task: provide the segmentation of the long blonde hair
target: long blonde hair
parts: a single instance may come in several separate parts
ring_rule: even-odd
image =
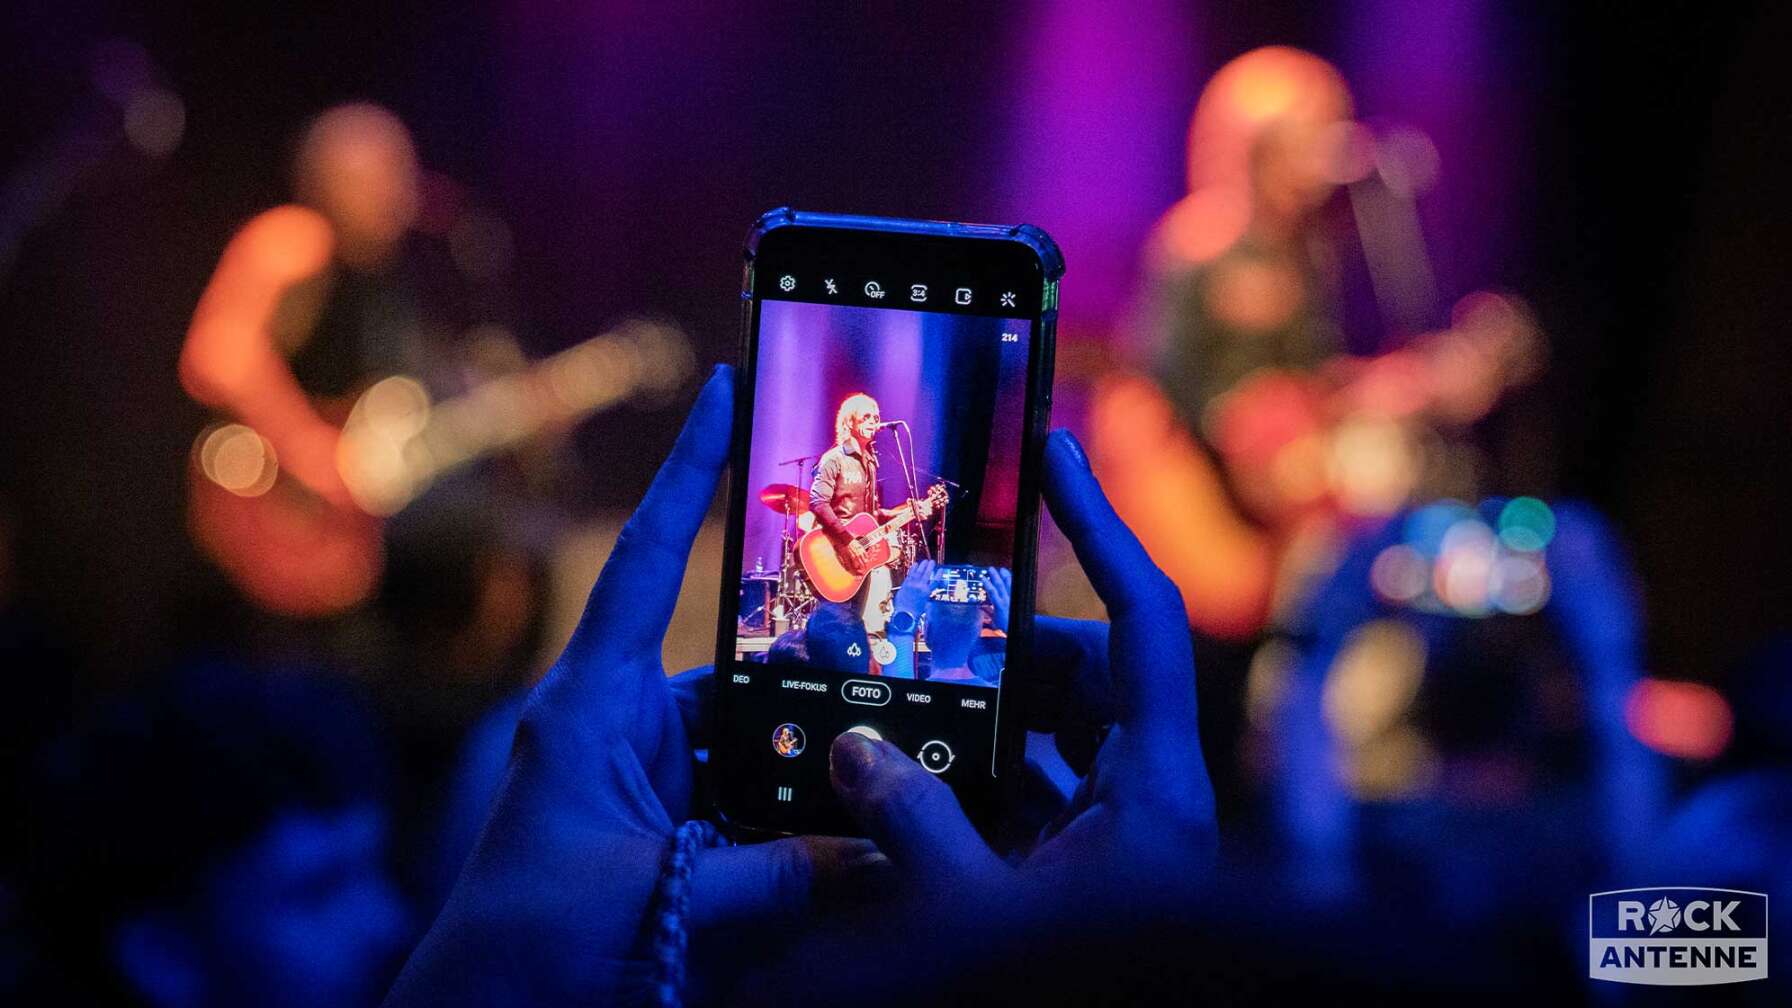
[[[865,392],[855,392],[844,399],[837,410],[835,422],[836,446],[844,445],[852,433],[852,427],[864,415],[881,412],[877,402]]]

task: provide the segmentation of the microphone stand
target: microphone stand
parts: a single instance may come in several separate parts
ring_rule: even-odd
[[[942,558],[946,552],[947,523],[943,519],[943,513],[942,520],[936,524],[935,533],[935,544],[934,548]],[[932,481],[944,484],[954,491],[963,491],[962,485],[955,481],[946,478],[936,472],[929,471],[928,475]]]
[[[913,453],[912,428],[903,420],[889,421],[892,429],[892,441],[896,448],[899,466],[903,473],[908,489],[908,497],[911,509],[919,505],[918,478],[913,461]],[[935,558],[924,531],[920,538],[923,547],[927,549],[929,561]],[[905,452],[902,438],[895,433],[897,426],[909,437],[909,449]]]

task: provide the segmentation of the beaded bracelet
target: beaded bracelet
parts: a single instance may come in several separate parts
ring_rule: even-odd
[[[678,1008],[682,1006],[685,981],[685,962],[688,945],[688,919],[690,899],[690,880],[699,850],[720,845],[721,840],[714,826],[706,821],[692,820],[682,824],[675,833],[656,887],[655,900],[656,914],[654,939],[656,1002],[661,1008]]]

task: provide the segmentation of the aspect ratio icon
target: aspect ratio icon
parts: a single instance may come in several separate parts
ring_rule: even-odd
[[[924,302],[928,295],[928,286],[924,284],[913,284],[910,289],[911,302]]]
[[[867,297],[874,299],[882,299],[885,295],[885,291],[877,281],[870,281],[865,284],[864,292]]]

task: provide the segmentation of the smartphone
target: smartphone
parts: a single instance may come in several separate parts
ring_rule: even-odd
[[[744,336],[732,449],[709,766],[720,818],[736,835],[857,832],[831,790],[828,752],[836,735],[851,730],[893,743],[951,786],[974,823],[992,825],[1012,798],[1024,742],[1023,704],[1033,616],[1039,473],[1049,415],[1061,255],[1041,229],[812,213],[778,209],[761,216],[745,243]]]

